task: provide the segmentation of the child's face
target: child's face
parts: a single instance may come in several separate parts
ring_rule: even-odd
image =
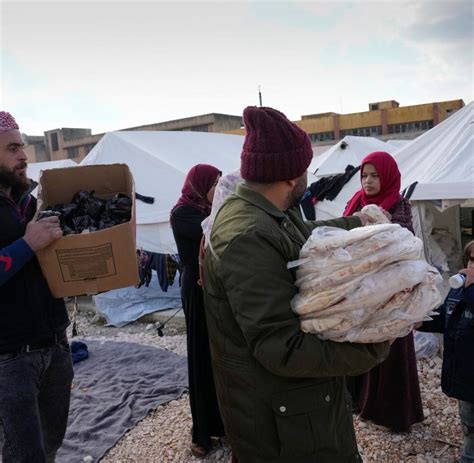
[[[364,165],[361,177],[361,184],[363,189],[367,196],[373,196],[377,195],[380,191],[380,179],[374,165],[368,163]]]
[[[470,251],[470,254],[469,259],[467,264],[467,268],[472,269],[470,268],[474,269],[474,247],[472,247]]]

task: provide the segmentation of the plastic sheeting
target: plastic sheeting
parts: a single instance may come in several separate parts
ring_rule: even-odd
[[[219,180],[216,186],[210,215],[201,224],[205,238],[206,247],[210,240],[210,236],[216,215],[226,198],[231,194],[235,192],[239,183],[243,182],[243,180],[240,176],[240,169],[236,169],[236,170],[228,174],[222,176]]]
[[[456,272],[462,263],[461,258],[461,243],[459,223],[459,207],[453,207],[441,212],[432,204],[428,201],[416,201],[412,203],[413,224],[416,236],[422,238],[424,243],[424,253],[428,262],[439,270],[445,272]]]
[[[346,136],[339,142],[319,156],[315,157],[308,168],[310,172],[315,173],[319,177],[333,175],[344,172],[347,165],[352,165],[355,167],[360,165],[362,159],[368,154],[375,151],[387,151],[390,147],[384,142],[372,137],[368,137]]]
[[[414,336],[415,352],[417,359],[434,357],[436,355],[442,350],[443,346],[443,339],[442,334],[436,333],[431,333],[416,331],[413,332]]]
[[[105,317],[108,326],[115,326],[120,327],[134,321],[147,314],[160,311],[177,308],[181,307],[180,287],[176,277],[175,283],[169,287],[167,292],[163,292],[159,287],[156,272],[153,271],[153,275],[151,283],[149,287],[143,286],[139,288],[131,287],[123,288],[102,293],[93,297],[97,312]]]

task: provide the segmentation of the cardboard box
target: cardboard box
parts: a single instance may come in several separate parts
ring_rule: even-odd
[[[133,179],[127,164],[115,164],[111,165],[93,165],[52,169],[43,171],[39,181],[38,212],[61,203],[70,203],[74,194],[81,190],[94,190],[97,197],[108,199],[119,193],[125,193],[133,199],[131,221],[113,227],[95,232],[64,236],[46,248],[37,252],[37,257],[52,294],[57,298],[87,294],[95,294],[113,289],[136,285],[139,280],[136,253],[136,225],[135,196]]]

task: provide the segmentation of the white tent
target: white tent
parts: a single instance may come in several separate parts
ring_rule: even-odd
[[[49,169],[69,167],[73,167],[79,165],[71,159],[64,159],[62,160],[51,161],[32,163],[28,163],[27,173],[28,177],[38,183],[41,171]]]
[[[154,197],[155,201],[152,205],[137,200],[137,246],[151,252],[164,253],[178,253],[169,222],[170,211],[180,196],[185,177],[191,167],[200,163],[212,164],[224,173],[232,171],[240,166],[240,154],[243,142],[243,136],[211,133],[193,132],[130,131],[120,131],[106,134],[82,162],[81,165],[100,164],[126,163],[131,170],[135,183],[136,193]]]
[[[404,148],[397,152],[397,159],[402,175],[402,190],[415,182],[418,182],[410,198],[412,200],[428,200],[441,199],[445,200],[474,198],[474,102],[472,102],[430,130],[414,140]]]
[[[322,155],[327,151],[332,148],[333,144],[328,144],[330,145],[312,145],[313,155],[313,157],[317,158],[318,157]]]
[[[319,177],[335,175],[344,172],[347,165],[358,166],[364,156],[373,151],[387,151],[387,145],[382,141],[372,137],[345,136],[342,140],[331,147],[321,155],[314,158],[308,170],[314,173]]]
[[[387,146],[386,152],[387,150],[391,155],[393,151],[397,151],[405,147],[413,141],[411,140],[390,139],[385,141],[385,142]]]
[[[411,184],[414,188],[409,197],[412,207],[416,234],[423,238],[426,257],[429,262],[444,270],[456,271],[461,264],[462,238],[460,228],[460,205],[469,203],[474,197],[474,103],[472,102],[444,121],[416,139],[404,148],[397,152],[397,160],[402,176],[402,190],[408,189]]]

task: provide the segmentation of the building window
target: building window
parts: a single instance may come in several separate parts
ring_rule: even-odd
[[[58,138],[57,133],[51,133],[50,136],[52,151],[58,151],[59,149]]]
[[[379,109],[379,105],[377,104],[372,104],[371,103],[370,108],[372,111],[377,110]]]
[[[95,144],[88,144],[90,145],[85,145],[84,148],[84,152],[86,156],[93,148],[94,148]]]
[[[67,156],[69,159],[73,159],[78,157],[79,155],[79,147],[73,147],[67,149]]]
[[[204,124],[204,125],[193,126],[189,128],[185,129],[182,130],[187,131],[205,132],[209,132],[209,126],[208,124]]]
[[[310,134],[310,140],[314,142],[331,140],[335,140],[335,133],[333,131],[329,132],[315,133]]]
[[[390,134],[395,133],[401,133],[412,132],[423,131],[428,130],[433,127],[433,120],[428,120],[426,121],[421,121],[413,122],[398,124],[393,124],[388,126],[388,131]]]
[[[342,130],[341,133],[341,137],[348,136],[346,135],[359,136],[377,136],[382,134],[382,127],[380,126],[374,126],[372,127],[356,128],[352,129]]]

